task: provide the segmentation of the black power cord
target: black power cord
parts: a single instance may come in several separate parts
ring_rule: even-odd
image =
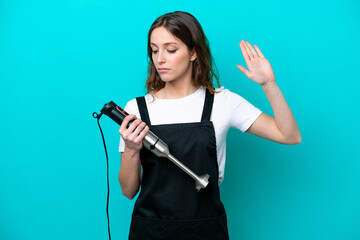
[[[108,210],[109,204],[109,192],[110,194],[109,185],[109,165],[107,149],[106,147],[105,140],[102,129],[101,128],[99,121],[102,114],[102,113],[99,114],[95,112],[93,114],[94,119],[95,118],[97,118],[97,121],[101,134],[104,146],[105,154],[106,154],[107,170],[107,199],[106,210],[107,216],[108,228],[109,240],[111,240],[110,228],[109,219],[109,214]]]

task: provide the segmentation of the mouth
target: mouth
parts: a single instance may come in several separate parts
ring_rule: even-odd
[[[170,69],[167,68],[158,68],[158,72],[166,72]]]

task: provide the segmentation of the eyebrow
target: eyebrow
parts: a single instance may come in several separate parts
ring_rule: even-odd
[[[166,46],[168,45],[173,44],[178,44],[175,42],[169,42],[162,44]],[[149,44],[151,45],[158,46],[156,44],[152,43]]]

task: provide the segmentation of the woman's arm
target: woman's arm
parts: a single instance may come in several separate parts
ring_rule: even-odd
[[[275,82],[268,85],[262,86],[265,93],[272,107],[274,114],[275,118],[263,113],[259,116],[249,128],[246,132],[280,143],[285,144],[297,144],[301,142],[301,138],[298,126],[292,113],[284,97],[279,88]]]
[[[141,170],[140,151],[143,145],[142,141],[144,137],[149,131],[149,127],[140,119],[136,119],[136,115],[128,115],[124,120],[120,127],[119,131],[125,143],[125,147],[124,151],[121,155],[121,165],[120,170],[118,176],[121,187],[122,192],[127,198],[132,199],[134,198],[139,190],[141,182]],[[132,120],[134,120],[128,128],[128,123]]]
[[[121,187],[122,194],[128,198],[129,199],[133,199],[136,195],[139,190],[141,182],[140,180],[141,172],[141,165],[139,153],[138,151],[133,151],[129,150],[125,148],[125,149],[123,153],[121,153],[121,165],[118,177]]]
[[[276,83],[274,74],[271,66],[268,60],[264,57],[259,48],[255,44],[256,51],[251,45],[251,44],[242,40],[240,44],[240,47],[246,63],[249,69],[249,71],[242,66],[237,66],[248,78],[261,85],[272,107],[274,115],[274,118],[264,113],[259,116],[246,132],[283,144],[296,144],[301,142],[301,135],[295,119],[282,93]]]

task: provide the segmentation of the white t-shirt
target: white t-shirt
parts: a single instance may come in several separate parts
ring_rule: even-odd
[[[226,136],[229,128],[233,127],[245,132],[260,115],[262,111],[255,107],[249,102],[237,94],[221,87],[214,89],[220,93],[215,93],[212,112],[210,120],[213,122],[215,132],[217,149],[217,157],[219,169],[219,174],[218,185],[223,181],[226,157]],[[155,97],[155,101],[149,93],[144,97],[147,105],[150,121],[152,125],[179,123],[200,122],[204,105],[206,88],[199,88],[195,93],[179,99],[159,99]],[[140,118],[140,114],[137,105],[136,98],[127,103],[124,110],[130,114],[133,114]],[[120,136],[119,152],[124,152],[125,143]]]

